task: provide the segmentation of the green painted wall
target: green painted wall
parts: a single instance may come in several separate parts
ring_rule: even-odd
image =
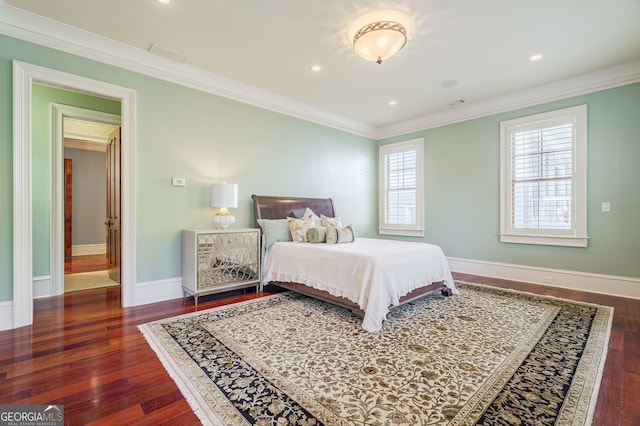
[[[3,108],[0,109],[0,301],[12,300],[12,214],[12,59],[18,60],[134,89],[137,93],[136,224],[137,283],[179,277],[181,273],[181,229],[211,227],[214,211],[209,206],[209,184],[225,180],[239,184],[240,206],[234,210],[238,227],[252,225],[250,194],[333,197],[339,213],[347,223],[353,223],[359,236],[376,235],[376,144],[369,139],[183,87],[146,76],[0,35],[0,95]],[[173,176],[187,178],[187,187],[171,187]],[[34,187],[34,199],[47,197]],[[46,266],[38,266],[38,274],[48,274]]]
[[[640,83],[517,110],[383,140],[381,144],[423,137],[425,142],[425,187],[426,233],[422,240],[440,245],[447,256],[495,262],[640,278],[640,165]],[[587,248],[574,248],[500,243],[498,239],[499,225],[499,129],[500,121],[582,104],[588,105],[588,234],[590,238]],[[600,211],[602,201],[611,201],[611,213],[605,213]]]
[[[51,104],[55,103],[120,115],[120,102],[37,84],[32,86],[32,185],[33,197],[32,201],[33,215],[33,277],[50,276],[51,221],[51,146],[52,142],[51,129]]]
[[[179,259],[181,240],[180,230],[186,228],[211,228],[214,211],[210,206],[210,183],[226,181],[239,184],[239,207],[231,211],[237,219],[235,226],[251,226],[253,221],[251,194],[333,197],[339,214],[348,222],[353,222],[360,235],[375,234],[375,157],[376,145],[371,140],[250,106],[153,80],[149,91],[139,92],[139,117],[141,123],[151,123],[139,131],[138,160],[138,280],[143,281],[180,276],[180,266],[174,262]],[[186,188],[171,187],[171,177],[187,178]],[[158,116],[158,104],[171,109],[171,114]],[[143,269],[143,265],[153,265],[153,270]]]

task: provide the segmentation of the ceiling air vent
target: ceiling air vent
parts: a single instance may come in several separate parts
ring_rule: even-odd
[[[155,45],[152,43],[148,50],[149,52],[165,58],[176,62],[183,63],[186,61],[187,57],[178,53],[171,51]]]

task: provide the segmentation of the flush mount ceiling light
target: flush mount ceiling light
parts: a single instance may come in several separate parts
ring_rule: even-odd
[[[380,64],[385,60],[397,53],[406,44],[407,38],[407,33],[405,27],[400,23],[393,21],[376,21],[360,28],[355,34],[353,40],[353,49],[359,56],[367,60],[376,62]]]

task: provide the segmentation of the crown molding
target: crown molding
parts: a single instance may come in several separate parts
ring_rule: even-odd
[[[482,101],[466,104],[453,109],[428,115],[414,119],[385,126],[379,129],[377,139],[381,139],[396,136],[487,116],[513,110],[549,102],[634,83],[640,81],[640,60],[632,62],[556,82],[530,89]]]
[[[95,138],[94,140],[90,140],[73,138],[69,138],[65,135],[64,142],[64,148],[68,148],[84,150],[92,151],[105,152],[107,151],[108,141],[104,141],[98,140],[100,138]]]
[[[194,89],[308,121],[367,137],[374,138],[377,132],[377,127],[349,119],[279,95],[271,92],[184,64],[178,63],[117,41],[28,12],[5,4],[0,0],[0,33],[29,42],[111,65]]]
[[[93,60],[229,99],[376,140],[402,135],[530,106],[633,83],[640,81],[640,60],[507,95],[459,106],[455,108],[384,126],[378,127],[355,121],[303,103],[209,72],[188,65],[175,62],[127,45],[5,4],[0,0],[0,33],[19,39]]]

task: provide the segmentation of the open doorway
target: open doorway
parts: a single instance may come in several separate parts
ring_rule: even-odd
[[[64,216],[63,220],[64,232],[64,293],[104,287],[116,286],[120,284],[120,229],[119,225],[120,213],[120,161],[120,127],[117,123],[118,118],[106,113],[102,118],[105,122],[98,122],[75,117],[99,116],[99,112],[75,109],[71,111],[63,106],[55,105],[54,111],[61,107],[69,116],[62,114],[62,124],[64,143],[63,192]]]
[[[18,61],[13,61],[13,155],[14,159],[13,180],[13,317],[11,329],[33,324],[34,272],[34,250],[37,246],[33,240],[34,231],[33,214],[34,194],[31,183],[37,170],[31,163],[34,144],[32,127],[32,85],[38,83],[117,100],[121,103],[122,129],[123,140],[128,142],[122,146],[122,207],[121,230],[122,252],[121,301],[123,307],[136,305],[136,252],[135,247],[136,225],[135,193],[136,113],[136,91],[131,89]],[[61,288],[63,280],[64,250],[62,219],[51,221],[52,225],[59,223],[61,227],[53,226],[51,230],[51,241],[60,241],[60,246],[52,248],[51,253],[60,253],[61,261],[51,263],[52,280],[56,277]],[[53,220],[63,216],[62,208],[52,210]],[[51,186],[62,189],[62,183]],[[63,199],[54,195],[51,200]],[[59,270],[54,270],[55,265],[59,265]],[[52,247],[48,243],[45,248]]]

